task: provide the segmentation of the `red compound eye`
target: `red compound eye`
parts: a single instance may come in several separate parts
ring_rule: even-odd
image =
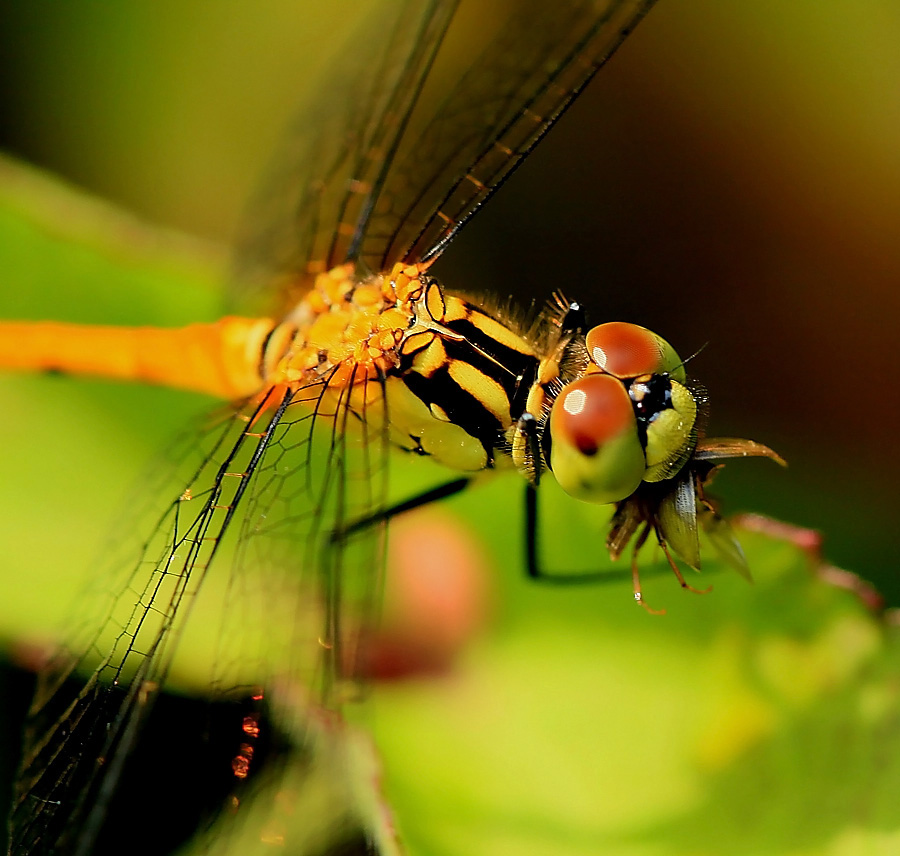
[[[665,343],[650,331],[643,327],[625,322],[610,322],[595,327],[586,335],[586,343],[591,359],[605,372],[619,378],[629,378],[649,374],[663,373],[666,369],[668,360],[662,347]]]
[[[570,383],[555,402],[551,414],[551,430],[554,443],[561,442],[567,443],[584,455],[594,455],[603,444],[627,431],[634,430],[635,418],[632,403],[622,383],[609,375],[593,374]]]
[[[560,486],[569,494],[584,501],[601,504],[620,501],[633,493],[641,482],[646,469],[646,462],[638,431],[633,405],[622,382],[609,374],[594,373],[572,382],[563,389],[553,404],[550,416],[551,468]]]

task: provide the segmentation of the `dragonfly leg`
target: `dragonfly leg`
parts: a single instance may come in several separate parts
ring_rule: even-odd
[[[711,592],[713,587],[711,585],[703,589],[699,589],[690,585],[685,579],[677,564],[672,556],[664,539],[657,533],[659,544],[662,549],[670,567],[682,588],[690,591],[696,594],[707,594]]]
[[[632,550],[631,569],[633,589],[635,602],[643,608],[649,613],[655,615],[664,615],[666,611],[654,609],[647,604],[643,596],[641,585],[638,561],[638,552],[646,541],[650,530],[650,525],[649,523],[644,526],[642,531],[635,541]],[[668,550],[666,554],[668,557]]]
[[[619,581],[627,576],[627,572],[613,571],[563,572],[547,572],[542,566],[539,554],[538,517],[539,519],[537,492],[537,486],[528,483],[525,494],[526,516],[525,534],[526,542],[526,567],[529,578],[542,583],[564,585]]]
[[[330,537],[330,544],[339,543],[358,533],[405,513],[452,496],[462,491],[471,484],[472,478],[464,477],[443,484],[403,501],[352,521],[342,528],[332,530]]]
[[[539,545],[538,506],[538,495],[542,466],[542,454],[537,430],[538,424],[534,416],[525,412],[519,419],[518,426],[528,445],[528,455],[533,471],[533,481],[526,484],[525,501],[525,541],[526,567],[529,578],[542,583],[565,585],[616,581],[623,577],[622,572],[546,572],[541,565]],[[576,323],[580,309],[577,304],[573,304],[576,316],[572,323]]]

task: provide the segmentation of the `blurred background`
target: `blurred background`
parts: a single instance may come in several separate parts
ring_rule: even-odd
[[[893,389],[900,311],[900,8],[891,0],[756,0],[662,0],[539,147],[449,248],[434,269],[448,286],[542,303],[555,288],[586,304],[592,321],[627,319],[657,330],[685,356],[703,348],[690,369],[711,391],[711,434],[752,437],[776,448],[791,464],[786,472],[765,461],[733,462],[715,484],[729,512],[756,510],[823,531],[827,558],[874,581],[894,605],[900,603],[894,535],[898,465],[894,453],[900,398]],[[297,104],[311,86],[328,86],[322,74],[366,4],[345,0],[324,3],[134,0],[127,4],[6,0],[0,7],[0,147],[155,222],[220,242],[229,242],[244,204],[276,151]],[[153,449],[198,405],[194,396],[80,384],[92,397],[77,397],[68,385],[37,378],[23,413],[0,426],[8,485],[27,485],[3,511],[5,563],[27,568],[33,559],[77,572],[86,565],[115,504]],[[127,282],[95,304],[77,278],[49,278],[18,294],[0,294],[4,317],[57,317],[83,321],[184,323],[217,314],[222,304],[216,285],[190,301],[176,284],[150,298]],[[61,433],[51,421],[68,407],[78,410]],[[38,450],[26,463],[25,441]],[[697,609],[729,608],[711,600]],[[608,603],[610,627],[619,607]],[[478,8],[466,20],[478,27]]]
[[[711,392],[713,434],[749,436],[774,446],[791,464],[786,473],[762,461],[732,464],[716,485],[732,511],[754,509],[824,531],[828,558],[877,581],[894,602],[900,600],[893,530],[898,465],[894,450],[900,398],[893,390],[900,304],[900,10],[891,0],[800,0],[791,4],[734,0],[663,0],[525,164],[446,252],[436,271],[449,285],[542,301],[556,287],[589,306],[591,320],[627,319],[658,330],[685,356],[706,345],[690,368]],[[216,0],[134,2],[110,5],[66,0],[49,5],[7,0],[0,11],[0,146],[157,222],[223,241],[230,240],[241,208],[268,164],[298,101],[336,50],[362,5],[348,0],[317,4],[270,0],[262,6]]]

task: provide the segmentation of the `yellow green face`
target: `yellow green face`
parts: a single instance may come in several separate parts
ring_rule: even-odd
[[[689,458],[696,442],[697,402],[687,387],[683,363],[669,343],[645,328],[624,322],[611,322],[591,329],[585,341],[590,359],[585,375],[565,386],[553,403],[547,429],[550,433],[550,466],[561,487],[577,499],[600,504],[621,501],[633,493],[643,481],[658,482],[675,476]]]

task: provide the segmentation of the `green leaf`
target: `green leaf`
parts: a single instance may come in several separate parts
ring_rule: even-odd
[[[756,582],[752,587],[736,575],[712,574],[714,592],[703,597],[679,591],[673,578],[656,577],[645,586],[648,601],[668,614],[654,617],[633,606],[628,584],[548,591],[513,582],[514,562],[502,562],[503,585],[515,591],[498,606],[503,618],[443,680],[377,689],[378,744],[385,758],[388,790],[413,853],[693,854],[698,853],[888,853],[900,840],[900,812],[891,796],[900,784],[896,628],[869,612],[856,595],[818,579],[809,557],[797,548],[762,535],[742,536]],[[564,537],[588,551],[591,542],[574,526]]]

